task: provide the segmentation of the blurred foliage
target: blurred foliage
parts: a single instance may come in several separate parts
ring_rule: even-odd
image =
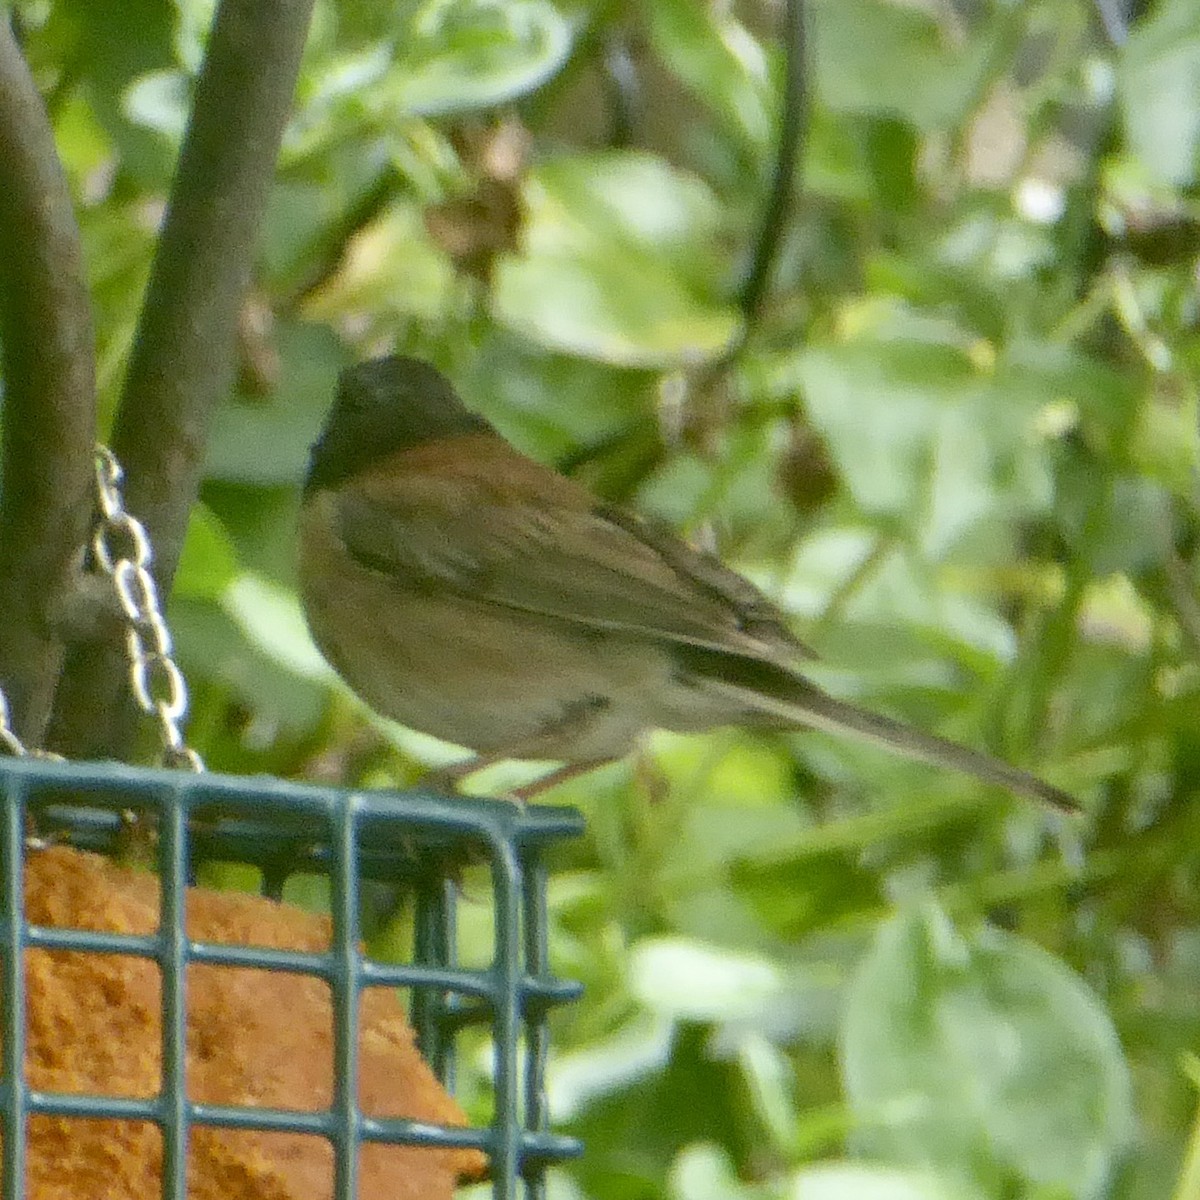
[[[319,0],[242,330],[240,384],[213,428],[206,481],[170,614],[196,699],[192,737],[213,768],[396,786],[412,782],[447,749],[371,717],[335,682],[308,642],[291,587],[297,481],[340,366],[392,347],[431,358],[522,448],[697,538],[706,538],[778,599],[822,657],[814,673],[838,693],[1034,766],[1087,803],[1087,819],[1065,824],[962,779],[818,735],[656,736],[638,761],[607,768],[555,794],[589,814],[590,836],[562,854],[552,886],[555,969],[588,985],[584,1001],[557,1015],[551,1085],[555,1119],[587,1140],[587,1157],[555,1177],[561,1195],[622,1200],[1093,1200],[1200,1196],[1195,1053],[1200,1047],[1200,606],[1196,600],[1200,217],[1200,8],[1191,0],[1156,0],[1116,46],[1083,0],[811,1],[812,119],[765,307],[748,325],[738,305],[773,160],[783,61],[779,4],[657,0]],[[112,413],[212,7],[211,0],[21,0],[15,7],[79,206],[97,313],[104,418]],[[486,907],[466,905],[464,953],[486,953]],[[485,1108],[483,1049],[464,1073],[467,1101]],[[477,782],[484,793],[514,778],[504,768]]]

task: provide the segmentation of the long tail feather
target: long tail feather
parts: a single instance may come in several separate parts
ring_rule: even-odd
[[[1068,813],[1078,813],[1082,808],[1073,797],[1031,773],[988,754],[974,750],[900,722],[839,700],[797,677],[793,677],[802,694],[793,700],[710,678],[706,682],[706,686],[740,697],[747,707],[776,716],[791,724],[810,727],[837,734],[847,733],[877,744],[909,758],[958,770],[979,780]]]

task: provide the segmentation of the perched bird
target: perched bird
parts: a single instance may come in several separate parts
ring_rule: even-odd
[[[1078,807],[1068,794],[1010,764],[836,699],[803,677],[797,665],[812,654],[791,633],[782,614],[755,586],[714,559],[513,449],[485,419],[467,409],[445,377],[427,363],[392,355],[353,366],[340,375],[334,403],[311,453],[300,524],[300,590],[312,634],[324,654],[352,689],[382,715],[479,753],[478,765],[503,759],[560,760],[571,773],[627,754],[645,730],[699,731],[718,726],[808,727],[856,735],[910,757],[946,766],[1063,810]]]

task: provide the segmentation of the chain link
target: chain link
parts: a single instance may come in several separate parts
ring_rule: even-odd
[[[0,756],[21,757],[28,752],[12,727],[8,701],[2,690],[0,690]]]
[[[30,749],[24,745],[12,725],[9,705],[4,692],[0,688],[0,756],[19,757],[29,756],[52,761],[64,761],[63,756],[54,752],[38,748]]]
[[[10,710],[7,697],[0,688],[0,756],[19,757],[29,756],[50,761],[64,762],[62,755],[49,751],[40,749],[29,750],[19,738],[12,726]],[[38,837],[32,816],[26,813],[26,835],[24,839],[24,847],[31,852],[47,849],[56,841],[55,837]]]
[[[127,625],[126,642],[132,692],[141,711],[157,719],[166,765],[199,772],[205,768],[198,753],[186,745],[181,727],[188,713],[188,694],[185,678],[173,658],[173,643],[162,612],[157,587],[150,569],[154,555],[143,524],[125,509],[122,493],[123,471],[112,452],[104,446],[96,446],[96,477],[100,518],[93,533],[92,548],[98,567],[111,577]],[[0,741],[5,726],[0,718]]]

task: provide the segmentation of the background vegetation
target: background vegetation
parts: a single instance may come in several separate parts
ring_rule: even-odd
[[[587,1140],[587,1156],[555,1178],[563,1193],[605,1200],[927,1200],[1200,1197],[1200,1143],[1194,1132],[1200,1049],[1200,670],[1196,583],[1200,8],[1191,0],[1158,0],[1134,14],[1077,0],[815,0],[807,7],[809,109],[786,210],[768,214],[793,12],[775,3],[686,0],[317,0],[241,319],[236,385],[217,407],[169,616],[195,700],[189,736],[213,769],[405,786],[450,752],[371,717],[330,676],[307,641],[292,590],[297,482],[340,366],[392,347],[433,359],[521,448],[719,550],[774,595],[822,658],[814,673],[835,692],[1033,766],[1084,800],[1088,818],[1066,823],[961,778],[818,735],[655,736],[640,759],[605,769],[554,794],[588,814],[589,836],[561,856],[552,886],[555,969],[587,984],[585,1000],[556,1016],[552,1098],[559,1123]],[[19,0],[14,10],[76,204],[94,318],[101,433],[115,412],[214,5],[203,0]],[[502,768],[475,785],[493,792],[518,776]],[[466,952],[487,914],[467,905]],[[481,1106],[482,1050],[465,1093]]]

